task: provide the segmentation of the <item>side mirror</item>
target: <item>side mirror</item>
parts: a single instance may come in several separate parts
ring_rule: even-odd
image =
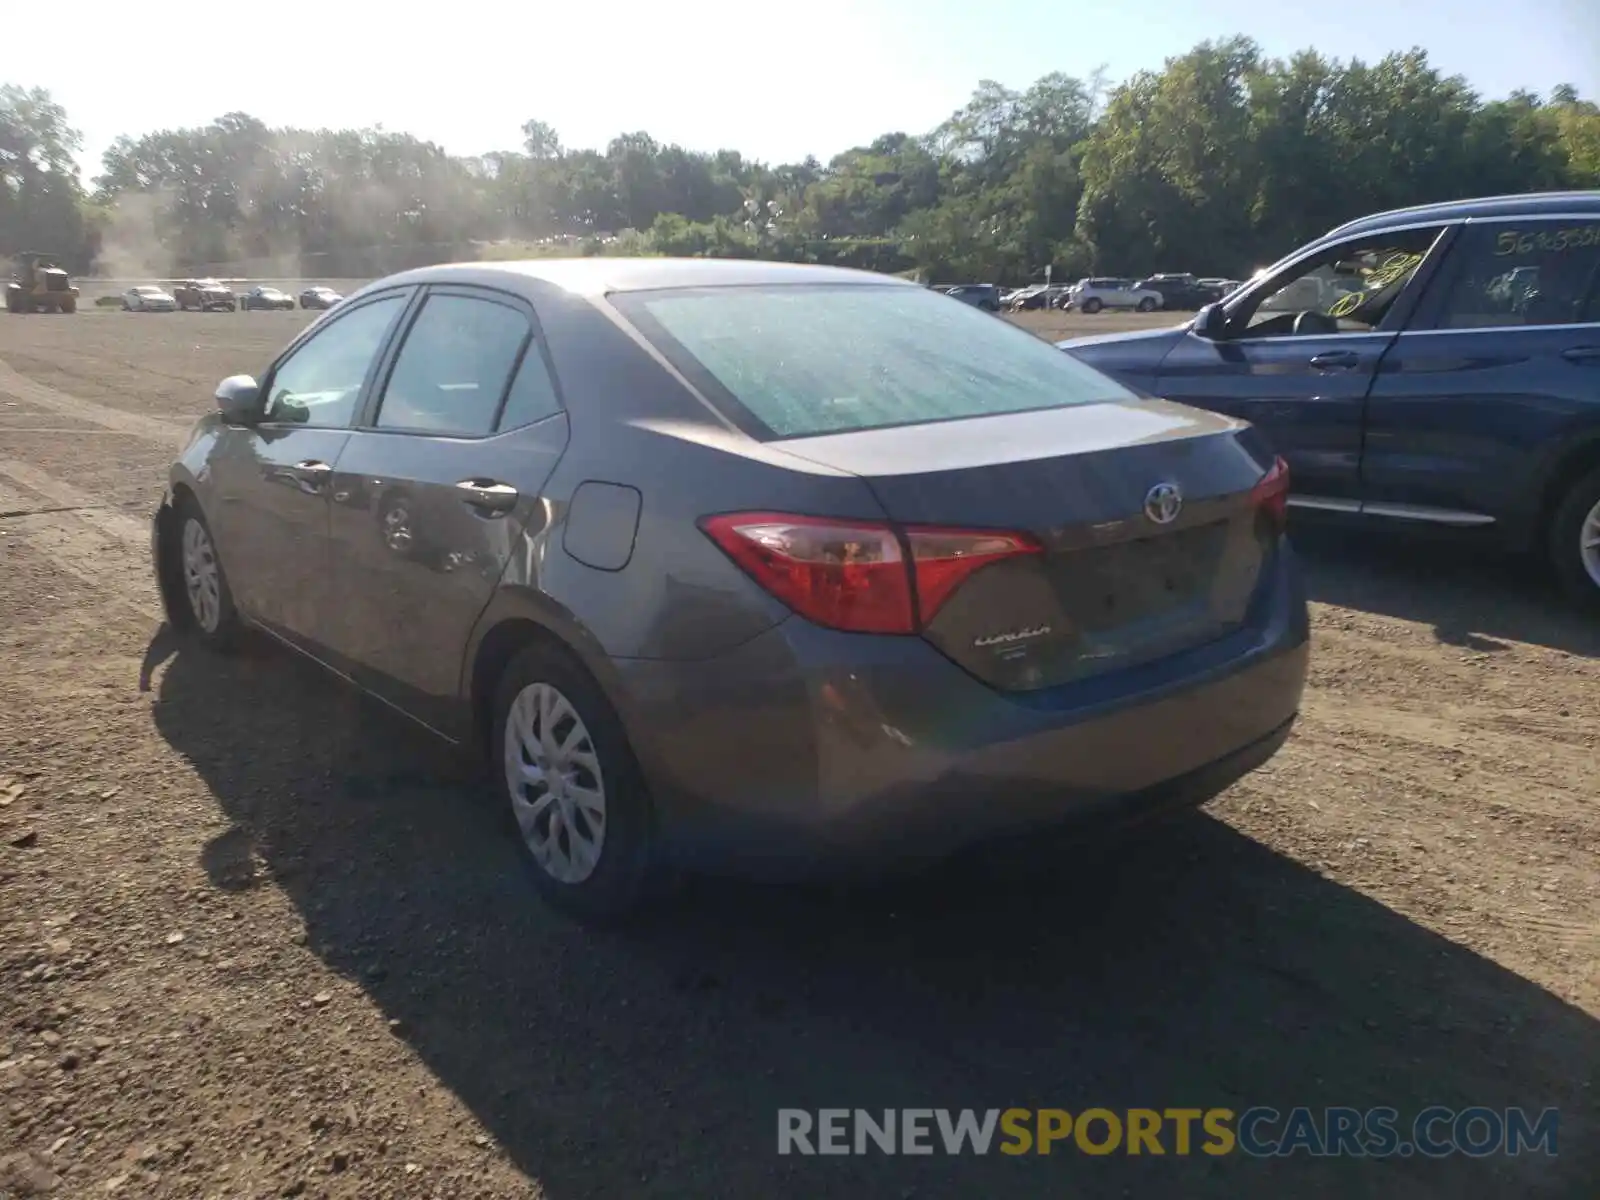
[[[252,424],[260,418],[260,388],[253,376],[236,375],[224,379],[217,387],[215,397],[220,415],[226,423],[236,425]]]
[[[1195,334],[1208,340],[1219,341],[1225,337],[1227,329],[1227,321],[1226,314],[1220,303],[1213,302],[1205,305],[1197,313],[1191,328]]]

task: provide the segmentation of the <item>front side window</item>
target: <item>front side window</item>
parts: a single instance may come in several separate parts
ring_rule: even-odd
[[[1250,337],[1363,333],[1377,329],[1422,264],[1441,231],[1441,226],[1367,235],[1321,251],[1264,284],[1230,313],[1230,323]]]
[[[891,285],[788,285],[670,290],[617,294],[611,300],[661,352],[753,435],[768,440],[1130,399],[1135,395],[1101,373],[1029,333],[967,305],[952,305],[922,288]]]
[[[1468,225],[1452,254],[1455,265],[1436,324],[1437,328],[1458,329],[1512,326],[1543,326],[1600,322],[1600,220],[1568,221]]]
[[[269,386],[269,399],[262,419],[269,422],[336,428],[351,424],[363,383],[392,326],[407,302],[402,294],[381,298],[351,310],[322,326],[275,370]]]
[[[520,354],[531,333],[530,323],[519,309],[490,300],[448,294],[430,296],[405,337],[386,386],[376,420],[377,428],[460,436],[484,436],[494,430],[501,403]]]

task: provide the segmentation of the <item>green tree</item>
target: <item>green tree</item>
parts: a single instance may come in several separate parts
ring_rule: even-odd
[[[85,270],[92,247],[82,205],[83,197],[73,156],[81,147],[81,135],[69,124],[65,110],[44,90],[0,85],[0,251],[38,250],[58,255],[73,269]]]

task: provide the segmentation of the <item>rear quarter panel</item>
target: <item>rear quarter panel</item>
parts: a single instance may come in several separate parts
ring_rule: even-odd
[[[703,660],[727,651],[787,618],[789,610],[749,579],[696,525],[700,516],[745,509],[774,509],[825,515],[881,518],[882,511],[864,482],[838,469],[791,459],[726,426],[646,347],[610,316],[608,307],[560,291],[535,302],[572,426],[568,448],[546,484],[543,499],[550,516],[543,534],[513,557],[502,587],[513,594],[537,593],[582,626],[595,647],[612,658]],[[563,547],[566,513],[576,490],[587,481],[625,485],[639,492],[639,519],[633,552],[621,570],[602,569],[577,561]]]

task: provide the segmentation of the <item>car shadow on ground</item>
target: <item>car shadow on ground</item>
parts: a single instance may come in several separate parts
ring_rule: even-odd
[[[1504,649],[1507,642],[1527,642],[1585,657],[1600,657],[1600,619],[1579,609],[1561,593],[1550,570],[1533,556],[1507,554],[1463,539],[1433,540],[1390,532],[1356,530],[1308,521],[1296,524],[1291,537],[1305,569],[1311,600],[1431,625],[1439,642],[1491,654]]]
[[[589,931],[550,914],[532,895],[519,857],[468,771],[406,724],[280,651],[253,649],[229,660],[181,647],[158,675],[154,716],[161,735],[201,773],[233,827],[205,847],[204,866],[218,889],[253,886],[244,858],[256,855],[304,916],[309,947],[399,1022],[419,1057],[553,1200],[579,1196],[1034,1196],[1337,1197],[1588,1196],[1598,1169],[1590,1080],[1600,1067],[1600,1024],[1531,983],[1200,814],[1179,819],[1109,851],[1057,852],[1012,874],[994,861],[854,893],[699,882],[630,932]],[[779,1108],[1201,1107],[1392,1106],[1408,1117],[1428,1105],[1560,1108],[1559,1154],[1515,1158],[1275,1159],[1172,1154],[1091,1157],[1062,1144],[1050,1156],[781,1158],[776,1151]],[[149,664],[173,653],[159,638]]]

